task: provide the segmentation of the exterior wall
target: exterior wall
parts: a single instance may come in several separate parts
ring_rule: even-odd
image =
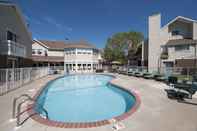
[[[189,46],[189,50],[187,50],[175,51],[175,47],[169,47],[168,50],[168,60],[176,61],[174,60],[178,59],[182,59],[193,58],[195,57],[195,47],[193,46]]]
[[[32,51],[35,51],[35,54],[31,54],[34,55],[45,56],[45,51],[48,51],[48,49],[44,47],[37,43],[34,43],[32,46]],[[42,52],[40,53],[42,54],[38,54],[38,51]]]
[[[98,51],[94,51],[94,49],[86,49],[74,48],[76,49],[68,48],[70,49],[65,49],[65,56],[64,58],[65,70],[69,69],[72,72],[91,72],[95,69],[98,69],[100,65],[99,66],[99,62],[100,58],[99,59],[100,53]]]
[[[64,56],[64,51],[60,51],[52,50],[48,50],[47,52],[48,56],[62,56],[60,57]]]
[[[193,39],[196,40],[197,40],[197,22],[194,22],[193,25]]]
[[[30,34],[26,29],[24,24],[25,24],[22,20],[21,16],[17,13],[15,12],[17,12],[16,8],[14,8],[11,6],[2,5],[0,4],[0,36],[0,40],[2,41],[7,40],[7,38],[6,34],[8,30],[9,30],[17,35],[17,43],[24,45],[26,48],[26,57],[29,58],[31,57],[32,53],[32,39]]]
[[[149,43],[148,41],[149,45],[148,50],[149,54],[148,59],[149,63],[148,61],[148,68],[150,72],[154,71],[158,66],[160,50],[161,40],[160,41],[161,21],[161,16],[160,14],[156,14],[154,15],[149,17]]]
[[[62,50],[54,50],[48,49],[45,47],[37,43],[34,43],[32,46],[32,50],[37,52],[35,53],[37,54],[33,54],[33,55],[40,56],[45,56],[45,53],[47,53],[47,56],[59,56],[63,57],[64,55],[64,51]],[[42,54],[38,54],[38,51],[42,52],[40,53]]]

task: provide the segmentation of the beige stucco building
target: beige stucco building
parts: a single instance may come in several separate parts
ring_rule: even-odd
[[[11,68],[18,67],[31,66],[32,43],[32,39],[31,34],[28,29],[27,25],[18,7],[14,4],[6,2],[0,2],[0,60],[1,58],[0,64],[0,68]]]
[[[92,72],[98,69],[102,68],[101,61],[101,55],[100,50],[95,47],[94,46],[83,41],[78,42],[66,43],[63,41],[59,41],[39,40],[35,40],[33,41],[32,50],[32,59],[34,63],[35,66],[49,66],[51,67],[60,66],[64,67],[65,71],[65,72],[74,73],[79,73]]]
[[[148,67],[149,71],[152,71],[157,70],[161,67],[190,67],[195,65],[196,61],[196,56],[197,34],[197,21],[192,19],[180,16],[177,17],[162,27],[161,24],[161,14],[155,14],[149,17],[149,30],[148,53],[149,51],[148,60]]]
[[[32,59],[34,63],[34,66],[63,66],[64,64],[64,49],[65,45],[64,41],[57,41],[41,40],[33,40],[32,49]]]
[[[75,73],[80,73],[93,72],[97,69],[101,69],[102,67],[101,62],[100,64],[101,59],[101,55],[99,50],[92,45],[87,43],[88,42],[82,42],[81,40],[81,42],[70,44],[66,44],[65,49],[64,67],[64,68],[66,72]]]

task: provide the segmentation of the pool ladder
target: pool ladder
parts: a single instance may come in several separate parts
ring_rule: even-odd
[[[27,94],[23,94],[18,97],[15,97],[13,101],[13,105],[12,116],[13,119],[16,119],[16,123],[18,125],[16,125],[17,127],[20,126],[32,116],[35,115],[39,114],[37,113],[35,113],[30,115],[21,122],[20,116],[32,108],[34,107],[30,107],[23,111],[21,111],[21,108],[24,103],[28,101],[36,102],[35,101],[35,100]],[[46,109],[41,105],[40,105],[37,103],[36,103],[45,114],[46,115],[46,119],[48,119],[48,113]],[[20,99],[21,99],[24,98],[21,102],[17,105],[17,101]]]

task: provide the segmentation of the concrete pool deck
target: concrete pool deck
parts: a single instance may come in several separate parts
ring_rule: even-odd
[[[120,131],[197,131],[197,99],[196,95],[192,100],[190,100],[186,103],[180,103],[174,100],[168,99],[164,90],[167,86],[165,84],[151,80],[146,80],[141,78],[137,78],[128,76],[120,75],[116,74],[117,78],[112,81],[112,83],[122,86],[125,88],[132,89],[139,93],[141,100],[141,104],[138,110],[133,114],[125,120],[121,121],[126,127]],[[99,127],[91,128],[81,128],[77,129],[61,128],[52,127],[41,124],[31,119],[31,118],[27,121],[19,128],[15,128],[16,121],[9,122],[12,115],[12,104],[13,98],[22,94],[26,93],[32,96],[43,86],[49,81],[59,76],[55,75],[53,76],[48,76],[41,79],[35,81],[23,87],[9,93],[3,96],[0,96],[0,131],[50,131],[71,131],[69,130],[78,131],[88,131],[86,130],[95,131],[108,131],[113,130],[112,125],[108,125]]]

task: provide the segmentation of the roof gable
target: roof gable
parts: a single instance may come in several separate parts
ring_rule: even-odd
[[[177,21],[178,20],[189,23],[197,22],[197,21],[186,17],[180,16],[178,16],[165,25],[162,27],[165,28],[169,26],[169,25]]]

